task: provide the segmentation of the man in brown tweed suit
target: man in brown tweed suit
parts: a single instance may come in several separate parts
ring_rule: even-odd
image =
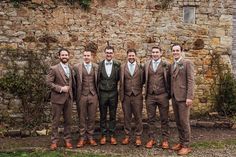
[[[190,124],[189,120],[190,114],[190,107],[192,106],[194,94],[194,67],[191,61],[187,60],[182,57],[182,52],[183,54],[182,47],[177,44],[172,47],[172,52],[174,60],[174,62],[171,66],[171,91],[172,103],[176,122],[179,135],[179,143],[174,145],[171,149],[178,151],[178,155],[185,155],[191,152],[191,148],[189,147],[190,137],[191,136],[190,131]]]
[[[125,137],[122,141],[122,144],[127,145],[130,141],[131,129],[131,125],[132,115],[134,115],[135,125],[136,126],[135,133],[136,138],[135,143],[136,146],[140,146],[142,144],[141,140],[141,136],[143,131],[142,117],[143,99],[142,91],[143,85],[143,70],[141,66],[136,62],[136,50],[134,49],[128,49],[127,54],[128,62],[123,64],[121,67],[120,74],[121,79],[120,80],[120,94],[124,116],[124,123]]]
[[[72,109],[73,95],[72,91],[73,77],[73,72],[71,67],[68,63],[69,59],[69,51],[65,49],[60,49],[58,53],[60,61],[60,63],[51,67],[48,74],[46,78],[46,81],[48,85],[51,90],[51,94],[52,116],[52,131],[51,140],[52,142],[50,148],[52,150],[56,150],[59,139],[58,128],[60,121],[61,113],[63,114],[64,122],[64,134],[65,144],[66,148],[71,149],[72,149],[71,138],[71,130],[72,116],[71,118],[72,113]]]
[[[90,145],[94,146],[98,145],[97,144],[93,137],[94,133],[95,125],[95,118],[98,105],[97,86],[97,76],[98,66],[95,64],[91,62],[92,57],[91,50],[86,49],[83,54],[83,59],[84,61],[81,65],[80,63],[75,65],[74,68],[75,75],[76,89],[76,102],[79,119],[79,131],[80,137],[76,147],[80,148],[83,147],[87,138]]]
[[[162,137],[161,146],[164,150],[169,148],[168,137],[169,139],[169,132],[168,117],[169,109],[170,87],[170,64],[165,61],[164,62],[161,58],[162,54],[161,48],[157,47],[153,47],[152,49],[151,60],[147,61],[145,65],[145,88],[146,104],[148,119],[148,124],[149,128],[148,132],[149,136],[149,140],[146,145],[146,148],[152,148],[156,143],[155,137],[155,133],[156,127],[155,128],[156,118],[156,111],[157,107],[158,107],[160,115],[161,125],[161,131]]]

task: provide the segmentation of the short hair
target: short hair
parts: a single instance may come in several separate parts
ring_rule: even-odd
[[[172,51],[174,46],[179,46],[181,51],[183,51],[183,48],[181,44],[176,43],[172,45],[171,49]]]
[[[159,49],[161,53],[162,49],[158,46],[154,46],[153,45],[152,50],[155,49]]]
[[[136,56],[137,54],[137,53],[135,49],[128,49],[127,52],[127,56],[130,52],[134,52]]]
[[[89,52],[94,53],[92,49],[87,47],[84,49],[84,52]]]
[[[114,47],[113,47],[109,45],[110,46],[106,46],[104,50],[105,53],[106,50],[110,50],[111,49],[114,53]]]
[[[69,53],[67,54],[70,54],[69,50],[65,48],[60,48],[58,52],[59,57],[62,51],[65,51]]]

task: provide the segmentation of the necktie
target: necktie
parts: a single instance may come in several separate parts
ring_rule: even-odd
[[[176,60],[174,63],[174,71],[176,69],[178,62]]]
[[[106,65],[111,65],[113,63],[111,62],[106,62]]]
[[[91,65],[87,64],[85,66],[88,73],[89,75],[90,71],[90,66]]]
[[[154,72],[156,72],[159,62],[160,61],[154,61],[153,68]]]
[[[130,66],[130,73],[132,77],[134,73],[134,64],[131,63]]]
[[[70,74],[69,67],[68,66],[64,66],[65,71],[65,75],[69,78]]]

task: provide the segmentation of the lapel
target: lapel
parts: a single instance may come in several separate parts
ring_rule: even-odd
[[[128,66],[127,62],[126,61],[124,68],[128,73],[130,76],[131,76]]]
[[[127,63],[121,66],[121,72],[120,70],[121,76],[121,84],[125,83],[124,82],[124,79],[125,71],[127,67]]]
[[[162,60],[161,60],[157,67],[156,71],[155,72],[153,68],[153,70],[155,73],[159,70],[157,69],[160,69],[162,65]],[[153,66],[152,65],[152,67],[153,67]]]
[[[95,63],[92,63],[92,67],[90,68],[93,68],[95,76],[95,84],[97,84],[97,70],[94,64]]]
[[[59,62],[58,67],[59,71],[64,81],[67,82],[66,80],[66,76],[63,68]]]
[[[79,64],[78,66],[79,78],[80,76],[80,81],[82,84],[82,72],[83,64]]]
[[[134,77],[135,75],[138,70],[138,64],[136,60],[136,64],[135,69],[133,75]]]
[[[145,70],[145,77],[147,81],[148,79],[148,73],[149,67],[151,63],[151,60],[149,60],[146,65]],[[151,68],[152,68],[152,67],[151,66]]]
[[[174,63],[173,65],[173,70],[174,68],[173,72],[173,76],[176,77],[177,77],[178,74],[180,69],[179,65],[177,63],[175,70],[174,67]],[[182,58],[179,62],[179,64],[182,64],[183,66],[183,60]]]

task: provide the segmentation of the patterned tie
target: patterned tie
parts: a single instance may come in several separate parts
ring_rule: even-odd
[[[134,73],[134,64],[132,62],[130,65],[130,73],[132,77]]]
[[[69,78],[70,75],[70,71],[68,66],[66,66],[68,65],[64,66],[65,71],[65,75]]]

